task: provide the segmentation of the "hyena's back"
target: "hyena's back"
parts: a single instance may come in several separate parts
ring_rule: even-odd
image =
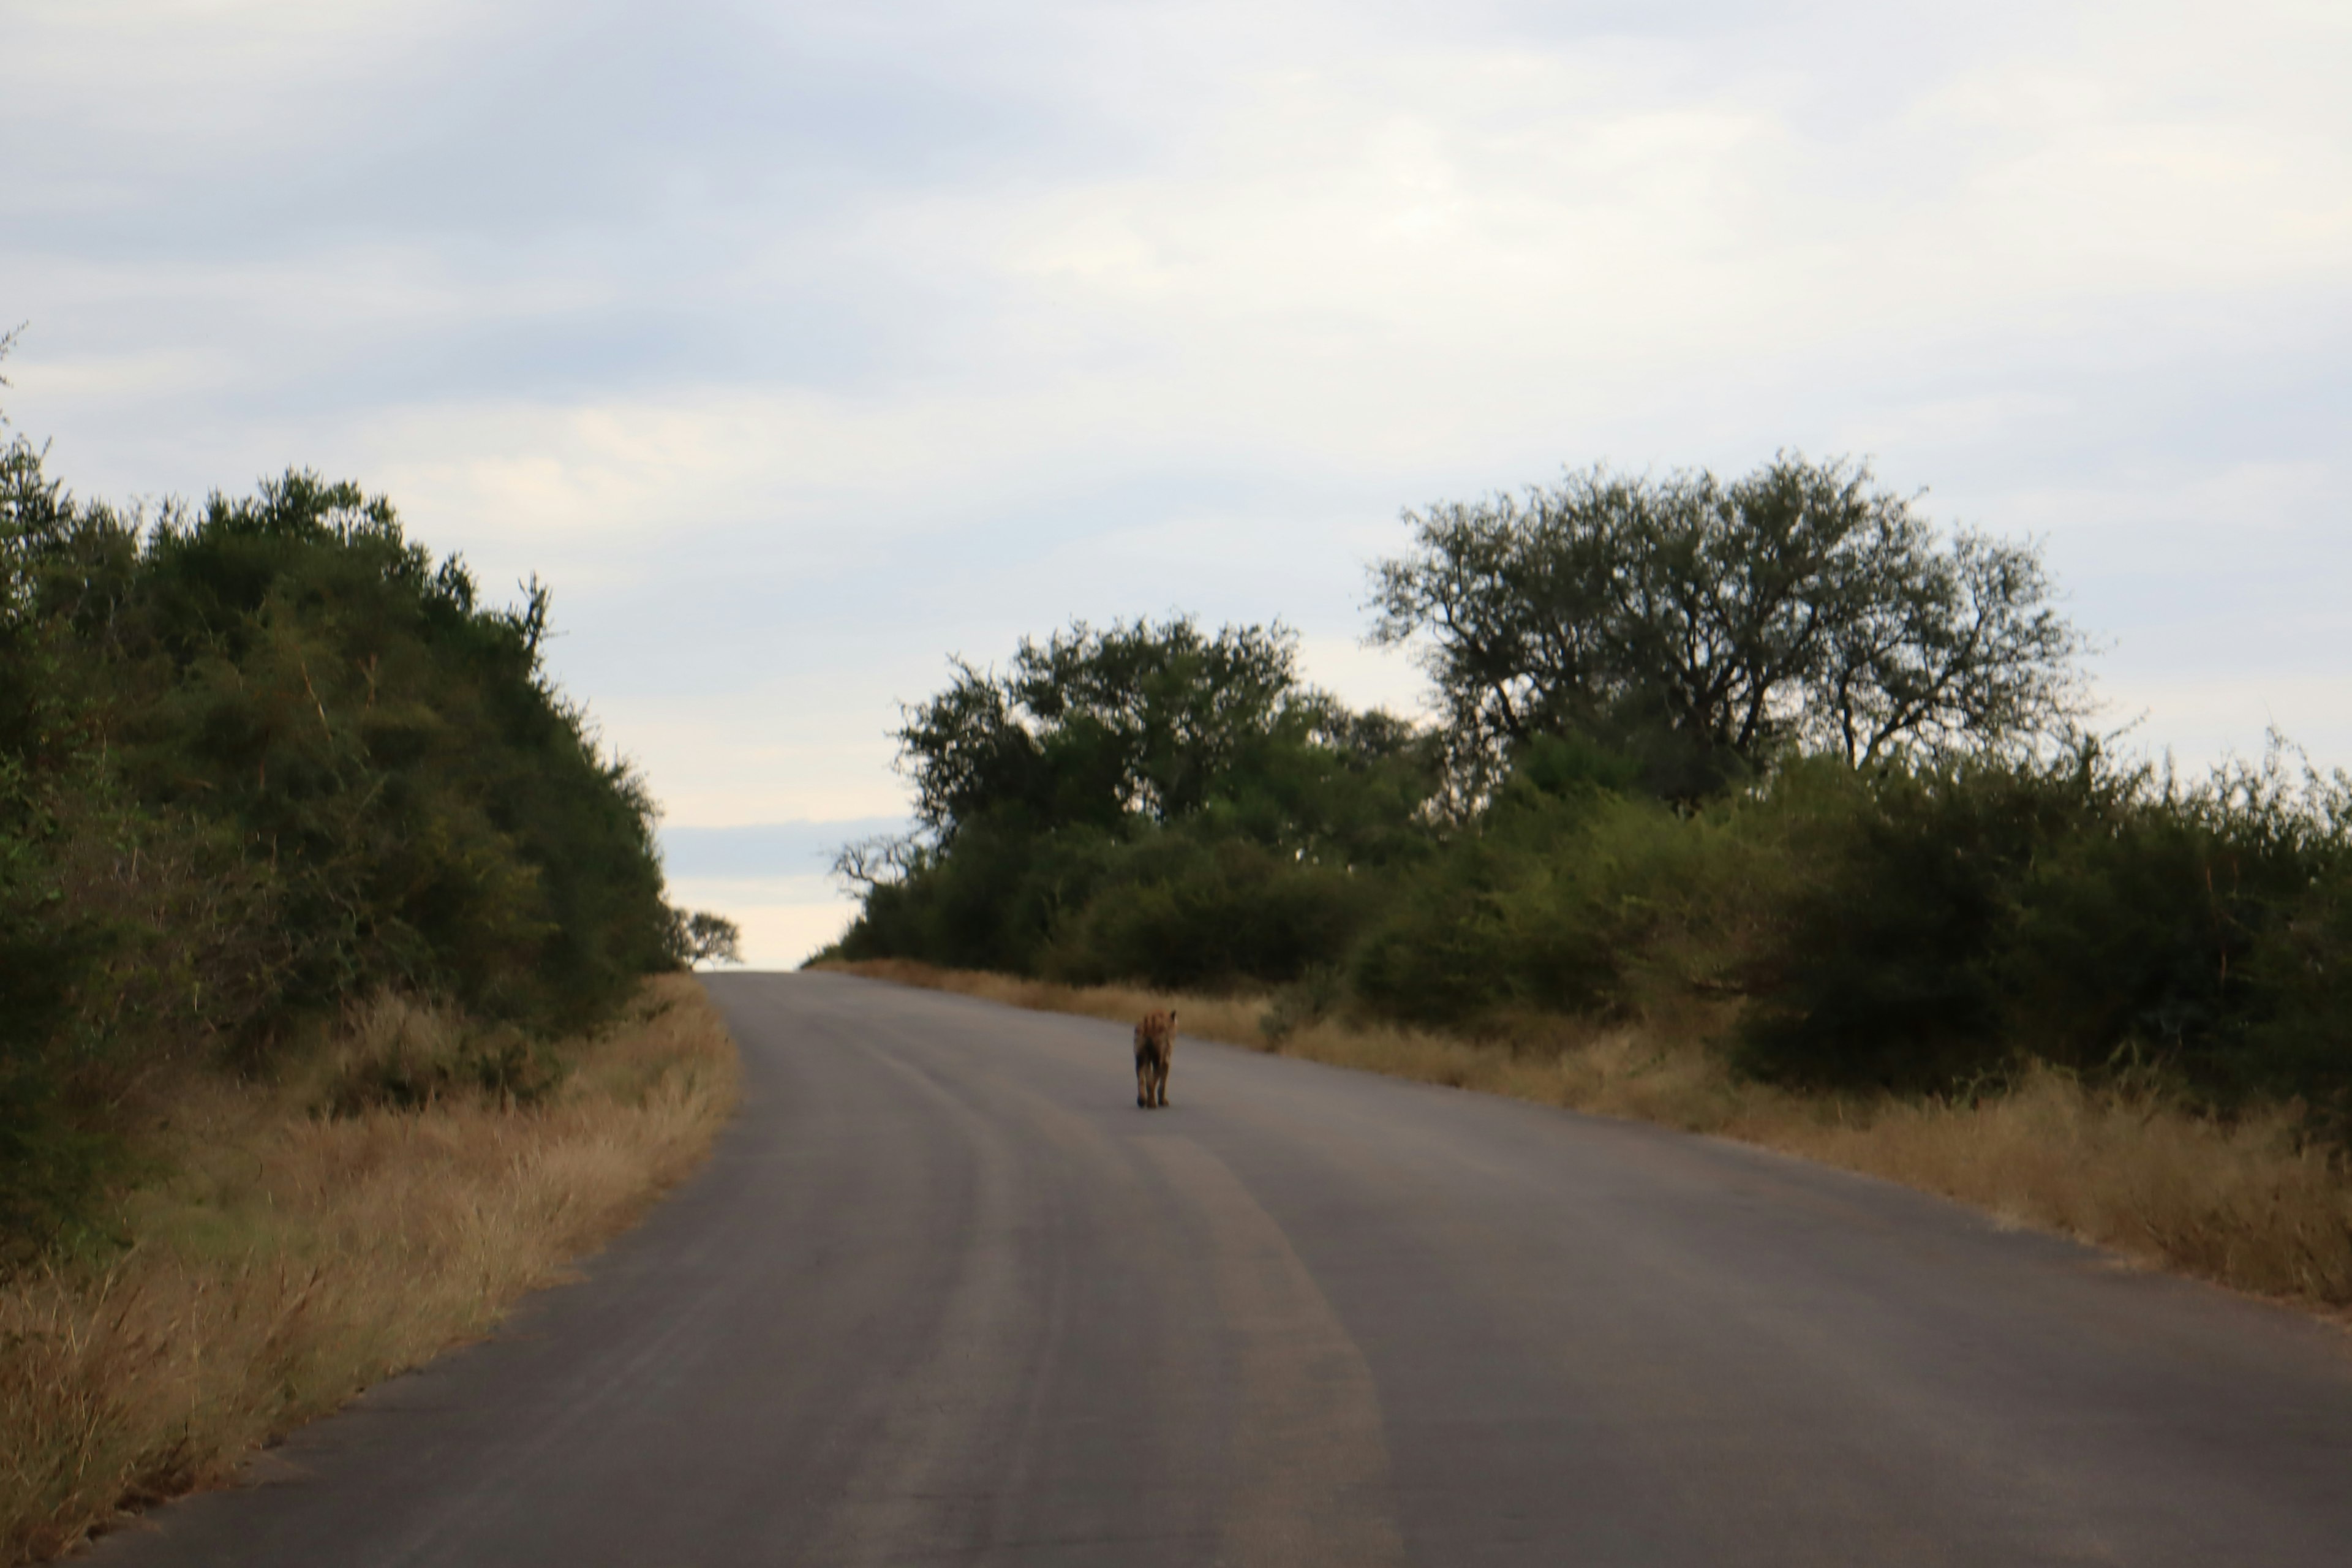
[[[1167,1106],[1167,1087],[1176,1033],[1176,1011],[1170,1009],[1149,1013],[1136,1026],[1134,1037],[1139,1105],[1148,1108]]]

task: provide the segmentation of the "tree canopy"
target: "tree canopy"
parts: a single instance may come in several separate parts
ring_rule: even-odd
[[[1439,783],[1441,754],[1428,732],[1382,712],[1355,713],[1301,679],[1296,634],[1278,624],[1204,630],[1190,616],[1092,626],[1081,620],[1041,641],[1024,639],[1002,672],[956,658],[947,689],[902,710],[900,767],[916,784],[919,833],[846,845],[834,868],[861,897],[865,910],[839,949],[852,957],[918,952],[946,962],[1089,976],[1148,973],[1172,984],[1224,984],[1244,977],[1280,980],[1338,958],[1364,911],[1359,871],[1411,857],[1427,847],[1425,805]]]
[[[1702,470],[1634,479],[1593,467],[1547,488],[1406,513],[1413,547],[1373,566],[1375,638],[1391,645],[1423,639],[1459,758],[1490,779],[1514,751],[1539,735],[1588,734],[1651,756],[1669,795],[1690,795],[1791,745],[1836,751],[1858,764],[1898,750],[1998,745],[2054,729],[2077,710],[2079,636],[2051,604],[2052,588],[2034,547],[1960,531],[1948,541],[1903,498],[1878,488],[1865,464],[1787,456],[1729,483]]]
[[[1267,837],[1311,834],[1337,810],[1325,773],[1367,770],[1414,750],[1412,727],[1381,714],[1354,714],[1305,683],[1298,668],[1297,635],[1283,625],[1225,626],[1210,635],[1188,616],[1156,623],[1141,618],[1097,628],[1081,620],[1041,642],[1024,637],[1002,674],[955,658],[947,689],[904,709],[899,766],[916,784],[916,816],[942,843],[982,816],[1016,817],[1031,827],[1110,826],[1133,819],[1164,826],[1217,805],[1232,811],[1252,803],[1285,817]]]

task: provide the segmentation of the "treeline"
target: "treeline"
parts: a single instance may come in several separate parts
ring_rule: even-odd
[[[600,751],[581,710],[555,689],[541,662],[548,599],[534,583],[520,608],[485,606],[467,569],[409,541],[387,501],[299,472],[263,485],[258,494],[144,512],[75,499],[44,471],[42,452],[19,436],[0,453],[0,1264],[25,1256],[86,1215],[121,1149],[124,1118],[181,1067],[268,1074],[352,1003],[386,990],[457,1005],[476,1026],[457,1058],[418,1068],[526,1097],[551,1079],[540,1042],[604,1019],[646,973],[728,945],[729,927],[667,908],[643,780]]]
[[[1279,626],[1204,631],[1190,619],[1076,626],[1019,646],[1002,672],[958,660],[947,689],[908,709],[898,736],[920,826],[911,837],[848,846],[837,864],[864,901],[837,956],[903,957],[1084,983],[1131,979],[1173,988],[1271,988],[1274,1030],[1338,1009],[1530,1042],[1547,1019],[1698,1006],[1720,1020],[1720,1046],[1746,1073],[1807,1086],[1952,1094],[1998,1088],[2032,1060],[2176,1091],[2210,1108],[2301,1098],[2324,1127],[2352,1129],[2352,784],[2273,754],[2192,782],[2117,754],[2085,731],[2081,647],[2032,547],[1937,529],[1857,465],[1785,458],[1742,479],[1573,473],[1559,487],[1409,514],[1410,548],[1372,568],[1376,638],[1417,647],[1437,691],[1435,724],[1351,712],[1300,679],[1295,637]]]

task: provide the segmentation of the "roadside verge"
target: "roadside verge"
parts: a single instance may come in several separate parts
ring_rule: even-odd
[[[738,1059],[721,1018],[691,974],[651,978],[614,1025],[551,1050],[544,1087],[528,1098],[468,1089],[439,1064],[468,1061],[458,1020],[390,998],[365,1010],[337,1046],[284,1082],[255,1086],[193,1073],[160,1090],[139,1151],[155,1174],[121,1196],[104,1240],[0,1286],[0,1562],[35,1562],[66,1551],[124,1510],[227,1480],[250,1451],[337,1407],[367,1386],[484,1332],[524,1293],[564,1278],[570,1263],[625,1227],[705,1156],[738,1100]]]

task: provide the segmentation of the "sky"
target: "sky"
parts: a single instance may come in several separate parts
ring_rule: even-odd
[[[389,494],[415,539],[465,557],[494,595],[535,572],[554,592],[553,670],[663,800],[673,896],[739,919],[751,962],[786,966],[838,932],[849,908],[822,873],[829,847],[904,819],[889,730],[961,653],[984,664],[1069,621],[1189,611],[1211,625],[1281,618],[1301,633],[1308,676],[1355,703],[1416,710],[1424,685],[1409,658],[1364,647],[1366,566],[1404,546],[1403,509],[1552,481],[1566,466],[1746,472],[1780,449],[1859,457],[1939,521],[2038,542],[2095,656],[2104,721],[2192,765],[2259,752],[2274,726],[2332,767],[2352,756],[2352,8],[2336,0],[1910,5],[1895,0],[1122,4],[529,0],[11,0],[2,8],[0,327],[25,322],[0,406],[83,496],[194,496],[302,466]]]

